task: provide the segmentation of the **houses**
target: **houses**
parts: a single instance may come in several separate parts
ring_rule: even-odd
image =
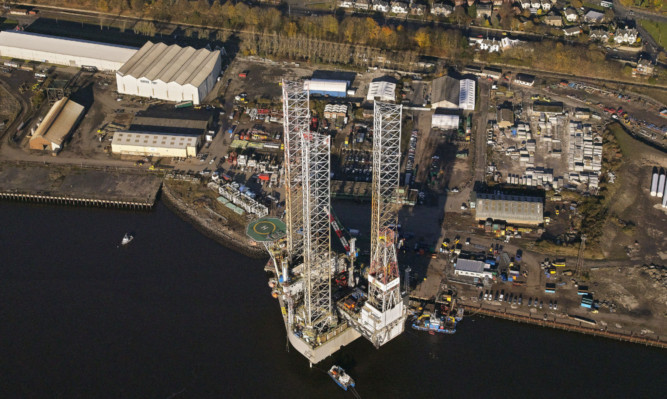
[[[574,8],[569,7],[564,11],[565,19],[569,22],[576,22],[578,19],[578,14]]]
[[[414,3],[410,5],[410,14],[414,15],[418,15],[420,16],[425,14],[426,12],[426,6],[425,6],[421,4],[414,4]]]
[[[503,50],[507,50],[520,44],[524,42],[518,39],[511,39],[507,37],[503,37],[500,41],[500,49]]]
[[[496,52],[500,52],[500,41],[497,41],[494,37],[493,39],[475,38],[470,38],[469,41],[471,46],[476,46],[479,50],[484,51],[491,52],[489,53]]]
[[[433,7],[431,9],[431,14],[438,16],[442,16],[447,17],[453,12],[453,7],[447,4],[441,3],[434,3]]]
[[[493,10],[493,7],[491,3],[481,3],[477,5],[476,9],[477,13],[477,17],[479,18],[481,17],[490,18]]]
[[[519,3],[520,4],[522,9],[529,9],[531,6],[531,1],[529,0],[520,0]]]
[[[655,66],[650,60],[644,59],[640,59],[637,64],[637,67],[632,71],[636,74],[647,76],[651,76],[654,74]]]
[[[574,27],[571,27],[563,29],[564,36],[568,37],[579,36],[577,35],[581,34],[581,28],[577,26],[572,26]]]
[[[388,2],[387,1],[379,0],[374,0],[372,5],[372,9],[375,11],[386,13],[390,11],[390,6]]]
[[[407,3],[400,1],[392,1],[390,4],[390,11],[395,14],[408,14],[409,10],[409,8],[408,3]]]
[[[354,8],[356,9],[363,10],[370,10],[372,5],[372,4],[371,0],[356,0],[354,4]]]
[[[351,0],[339,0],[338,3],[338,7],[343,8],[353,8],[354,4],[355,3]]]
[[[545,17],[544,21],[547,25],[552,26],[561,27],[562,25],[562,18],[561,16],[553,15],[549,15]]]
[[[604,14],[594,10],[589,10],[584,16],[583,18],[586,23],[601,23],[604,18]]]
[[[541,0],[541,9],[544,11],[548,11],[551,9],[552,5],[553,4],[549,1],[551,0]]]
[[[615,32],[614,39],[615,44],[634,44],[637,40],[639,38],[637,29],[631,28],[626,28],[624,29],[619,29]]]
[[[606,31],[602,29],[592,29],[589,34],[589,36],[590,40],[597,41],[607,42],[609,40],[610,34]]]
[[[531,0],[530,3],[530,8],[532,8],[536,10],[541,8],[541,1],[539,0]]]

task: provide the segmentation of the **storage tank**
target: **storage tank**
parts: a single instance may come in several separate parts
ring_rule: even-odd
[[[662,206],[663,208],[667,207],[667,187],[666,185],[663,195]]]
[[[656,167],[653,170],[651,186],[650,195],[652,196],[656,196],[657,194],[659,175]]]
[[[666,178],[665,171],[663,170],[662,169],[659,177],[657,195],[658,197],[662,198],[665,188],[665,182]]]

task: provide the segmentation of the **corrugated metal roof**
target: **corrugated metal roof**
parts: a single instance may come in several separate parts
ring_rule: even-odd
[[[33,137],[41,136],[50,141],[60,146],[71,130],[84,110],[83,106],[65,97],[55,103],[49,111],[33,135]]]
[[[458,258],[456,264],[455,269],[458,270],[470,272],[482,273],[484,270],[485,262],[475,260]]]
[[[380,101],[395,101],[395,96],[396,84],[391,82],[383,81],[379,81],[370,83],[367,98],[368,101],[374,100],[377,97],[379,97]]]
[[[128,61],[139,50],[136,48],[68,38],[64,38],[19,31],[2,31],[0,34],[0,47],[3,46],[35,51],[47,52],[55,54],[59,54],[105,60],[121,63]]]
[[[196,87],[200,86],[210,74],[220,56],[220,50],[211,51],[206,49],[195,49],[191,47],[183,47],[176,45],[167,45],[163,43],[153,43],[149,41],[117,72],[122,76],[132,76],[138,79],[143,78],[153,81],[161,81],[167,83],[173,82],[182,85],[190,84]]]
[[[128,145],[145,147],[166,148],[183,148],[195,146],[197,145],[197,137],[188,135],[166,134],[168,133],[146,132],[122,131],[117,131],[113,137],[112,144],[121,145]]]

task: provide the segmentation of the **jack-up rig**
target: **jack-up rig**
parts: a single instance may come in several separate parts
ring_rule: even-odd
[[[331,227],[335,222],[330,203],[330,137],[310,131],[309,93],[300,81],[283,81],[284,141],[286,204],[284,223],[276,218],[263,218],[253,222],[248,227],[249,234],[263,243],[271,257],[267,266],[277,277],[271,281],[275,296],[279,299],[289,342],[313,364],[319,362],[363,335],[377,348],[404,332],[407,310],[402,296],[396,248],[397,234],[398,194],[400,170],[401,105],[374,102],[371,241],[367,291],[354,287],[355,242],[351,240],[348,254],[335,254],[331,247]],[[332,285],[339,286],[337,277],[346,270],[350,277],[343,280],[350,284],[336,302],[332,297]]]

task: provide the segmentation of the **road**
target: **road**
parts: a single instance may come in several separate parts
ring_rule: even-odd
[[[475,121],[475,133],[472,138],[474,141],[474,182],[484,182],[485,178],[487,140],[486,133],[487,120],[489,105],[490,83],[481,79],[478,80],[479,88],[479,97],[478,109]]]

